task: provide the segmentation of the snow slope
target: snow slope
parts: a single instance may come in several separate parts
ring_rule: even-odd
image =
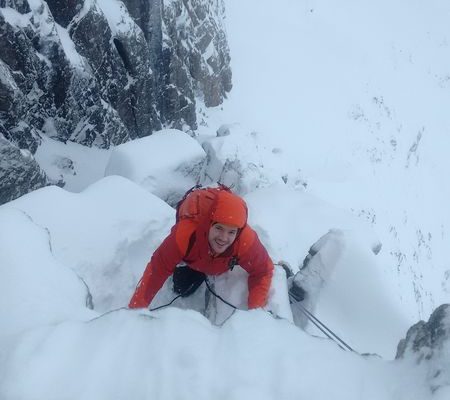
[[[239,122],[257,133],[278,148],[288,168],[294,173],[299,168],[307,184],[308,192],[371,223],[383,245],[379,258],[388,280],[396,283],[398,296],[409,319],[427,318],[434,308],[449,299],[450,265],[448,259],[448,232],[450,225],[448,176],[450,164],[447,154],[450,144],[450,114],[445,111],[450,102],[449,79],[450,54],[449,49],[450,32],[448,25],[450,6],[447,1],[435,0],[425,3],[417,1],[371,1],[285,0],[274,2],[267,0],[227,1],[227,28],[232,58],[234,88],[218,117],[228,123]],[[219,126],[213,117],[211,126]]]
[[[375,357],[363,357],[345,352],[328,340],[310,336],[288,321],[275,318],[263,310],[235,312],[219,325],[215,325],[196,311],[179,309],[180,305],[158,311],[129,310],[124,307],[145,264],[144,252],[152,250],[173,220],[173,211],[159,199],[122,177],[107,177],[77,195],[55,187],[44,188],[0,207],[0,230],[2,249],[0,300],[4,328],[0,334],[0,397],[6,399],[59,399],[184,398],[188,399],[225,398],[240,399],[257,396],[265,399],[311,397],[324,400],[330,397],[353,399],[413,399],[428,395],[424,372],[406,362],[387,362]],[[268,197],[264,191],[250,199],[255,208]],[[85,286],[82,280],[88,284],[94,307],[92,311]],[[330,383],[327,387],[319,384],[326,376]],[[373,254],[365,241],[361,246]],[[230,295],[225,281],[224,295]],[[347,308],[348,318],[352,319],[351,308]],[[404,380],[404,376],[416,378]]]

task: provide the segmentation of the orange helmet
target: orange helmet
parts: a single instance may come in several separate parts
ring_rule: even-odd
[[[211,216],[211,220],[214,222],[237,227],[241,230],[246,225],[248,216],[247,206],[244,200],[238,196],[228,191],[220,191],[217,200],[216,206]]]

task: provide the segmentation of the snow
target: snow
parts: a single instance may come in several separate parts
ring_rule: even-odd
[[[235,123],[230,125],[222,125],[217,131],[217,136],[200,136],[199,139],[207,155],[208,162],[203,171],[202,176],[202,182],[206,184],[213,184],[216,182],[220,182],[231,187],[235,190],[242,194],[248,193],[258,188],[265,187],[278,182],[283,182],[277,157],[266,147],[261,142],[258,137],[257,133],[249,131],[243,126]]]
[[[343,4],[329,1],[296,2],[287,0],[279,2],[249,0],[244,2],[228,0],[226,24],[231,51],[234,86],[228,100],[208,124],[218,126],[225,121],[229,123],[238,122],[258,133],[261,139],[279,149],[281,158],[292,174],[301,167],[301,175],[307,183],[307,191],[337,207],[345,209],[370,222],[383,245],[378,261],[391,282],[396,282],[398,295],[410,320],[426,318],[436,306],[448,300],[448,293],[441,288],[449,267],[447,254],[450,217],[447,206],[450,196],[447,176],[450,169],[446,152],[449,145],[449,113],[441,112],[450,101],[447,82],[449,58],[448,46],[449,34],[447,20],[450,10],[447,2],[437,0],[427,3],[400,1],[393,4],[387,2],[349,1]]]
[[[9,7],[3,7],[5,8],[0,8],[0,12],[8,23],[14,26],[21,27],[19,28],[24,28],[28,26],[30,22],[29,21],[30,14],[27,14],[23,15],[18,12],[15,10]]]
[[[206,156],[198,142],[182,131],[170,129],[157,132],[150,136],[117,146],[113,150],[105,171],[105,175],[118,175],[123,176],[139,184],[150,192],[171,204],[176,204],[188,189],[196,185],[201,166]]]
[[[54,186],[38,190],[9,203],[9,207],[20,209],[27,213],[35,223],[48,229],[51,240],[52,252],[56,259],[64,265],[71,268],[84,279],[91,291],[96,310],[105,311],[120,307],[127,304],[142,271],[152,252],[167,234],[174,219],[174,210],[159,199],[122,177],[112,176],[103,179],[90,186],[81,193],[71,193]]]
[[[109,26],[114,36],[121,33],[125,33],[136,30],[141,31],[139,27],[130,16],[126,7],[122,1],[113,0],[97,0],[97,4],[105,15],[108,21]]]
[[[412,398],[428,392],[422,375],[414,368],[401,362],[391,365],[377,358],[364,358],[341,351],[334,343],[308,335],[289,322],[284,272],[277,268],[269,309],[283,319],[276,319],[263,310],[232,312],[223,303],[214,324],[195,310],[186,310],[182,302],[161,311],[129,310],[124,308],[151,253],[167,233],[174,220],[174,210],[161,200],[131,181],[120,176],[107,176],[79,193],[71,193],[56,187],[43,188],[0,207],[1,233],[6,252],[2,251],[2,288],[11,288],[2,292],[2,319],[8,328],[0,336],[0,391],[1,398],[30,399],[58,399],[63,394],[67,399],[112,398],[169,398],[180,396],[191,399],[218,397],[239,399],[255,395],[264,398],[330,397],[357,399],[363,391],[365,398]],[[377,277],[366,268],[354,277],[354,272],[374,256],[367,237],[353,251],[361,255],[347,254],[340,268],[334,268],[338,283],[330,281],[330,290],[321,289],[317,311],[327,310],[326,321],[336,326],[366,351],[383,350],[385,337],[376,337],[385,326],[376,326],[380,320],[368,305],[365,281]],[[247,195],[251,213],[251,222],[262,233],[265,220],[263,210],[272,193],[291,199],[288,203],[295,204],[305,193],[300,191],[263,188]],[[246,294],[244,272],[237,268],[233,273],[219,277],[215,282],[216,290],[242,308]],[[299,222],[292,222],[284,227],[285,248],[298,245],[301,252],[309,238],[302,239],[295,230]],[[377,301],[385,293],[380,286],[374,286],[368,300]],[[89,286],[95,310],[88,310],[86,303],[86,289],[80,278]],[[305,214],[314,216],[316,203],[311,200],[302,204]],[[406,370],[409,376],[416,374],[418,379],[406,384],[402,378]],[[316,385],[325,376],[331,376],[331,383],[325,387]],[[391,304],[381,302],[378,306],[387,310],[384,316],[392,314]],[[281,287],[284,299],[275,296],[273,290]],[[33,244],[32,251],[22,252],[24,243]],[[317,213],[317,219],[325,228],[327,219]],[[398,333],[385,329],[392,342]],[[162,296],[171,297],[169,288]],[[356,224],[350,215],[348,225]],[[139,154],[143,147],[139,146],[134,149]],[[13,236],[7,227],[14,227]],[[362,387],[354,382],[365,382]]]
[[[40,166],[53,181],[57,182],[61,180],[65,182],[64,188],[69,191],[74,192],[79,192],[91,184],[104,177],[105,167],[109,159],[111,150],[106,150],[93,147],[92,148],[71,142],[63,143],[52,139],[46,136],[42,136],[41,142],[34,157]],[[51,124],[48,119],[45,125]]]
[[[75,45],[70,36],[67,30],[59,25],[60,24],[55,23],[55,24],[61,44],[67,58],[71,64],[73,66],[81,69],[85,67],[84,61],[82,57],[76,50]]]
[[[19,91],[19,89],[15,81],[14,80],[12,75],[7,65],[2,61],[0,61],[0,81],[5,87],[9,87],[13,90],[15,91]]]
[[[0,266],[0,273],[2,277],[0,284],[0,314],[3,320],[1,335],[15,335],[38,326],[61,323],[66,320],[88,319],[93,314],[85,307],[87,291],[86,287],[74,272],[61,264],[53,257],[49,234],[44,228],[35,224],[29,215],[16,209],[0,209],[0,226],[14,227],[13,229],[0,231],[0,252],[2,259]]]
[[[448,4],[439,0],[387,3],[278,0],[227,0],[227,27],[233,59],[234,88],[224,106],[208,111],[194,138],[178,130],[165,130],[106,151],[43,138],[35,158],[54,181],[65,180],[65,188],[50,185],[0,207],[0,398],[7,400],[76,399],[290,399],[441,400],[449,397],[448,379],[437,377],[442,386],[432,394],[430,370],[410,358],[392,361],[398,341],[405,336],[407,328],[448,298],[450,267],[447,260],[450,192],[448,185],[448,113],[440,112],[448,103]],[[263,310],[246,311],[246,272],[239,267],[210,281],[219,294],[240,309],[236,312],[216,299],[213,314],[206,312],[204,285],[192,297],[177,300],[172,306],[156,311],[126,309],[129,299],[151,255],[175,222],[174,204],[187,189],[197,183],[213,184],[217,179],[233,186],[249,204],[249,221],[275,261],[287,261],[308,294],[303,304],[358,352],[344,352],[289,307],[284,272],[277,266],[267,308]],[[121,30],[119,12],[122,2],[99,2],[112,28]],[[150,306],[164,305],[174,297],[170,277]],[[448,345],[436,361],[448,363]],[[87,0],[78,18],[96,3]]]
[[[310,247],[330,231],[336,236],[320,253],[320,265],[316,268],[311,264],[301,284],[315,299],[307,303],[310,310],[326,321],[350,341],[352,346],[363,352],[374,352],[390,359],[395,354],[398,338],[402,337],[413,321],[403,315],[401,302],[397,297],[396,288],[383,272],[373,251],[380,245],[370,225],[363,223],[348,212],[338,209],[303,191],[296,191],[283,184],[254,191],[245,197],[249,207],[249,221],[254,226],[274,261],[287,261],[295,271],[301,269],[305,257]],[[267,212],[274,204],[283,204],[276,214]]]

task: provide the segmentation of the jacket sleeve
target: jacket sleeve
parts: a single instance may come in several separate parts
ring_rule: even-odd
[[[173,272],[176,266],[182,259],[187,248],[187,245],[190,235],[193,231],[192,227],[187,223],[181,222],[173,227],[170,233],[153,254],[149,263],[148,263],[142,276],[129,303],[129,308],[141,308],[148,307],[151,302],[166,280]]]
[[[239,240],[239,249],[238,251],[239,265],[248,272],[248,288],[249,292],[248,301],[248,308],[252,309],[265,306],[267,301],[272,279],[274,266],[272,261],[267,251],[259,239],[255,231],[249,227],[247,225],[241,233]]]

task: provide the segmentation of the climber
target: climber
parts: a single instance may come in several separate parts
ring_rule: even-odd
[[[232,269],[237,264],[248,272],[248,309],[262,308],[266,305],[274,267],[271,259],[255,232],[247,223],[247,206],[243,199],[233,193],[223,185],[216,188],[197,188],[187,193],[177,208],[177,221],[170,233],[152,255],[129,303],[129,308],[143,308],[149,305],[168,277],[173,273],[174,291],[183,296],[191,294],[203,282],[205,275],[220,275]]]

